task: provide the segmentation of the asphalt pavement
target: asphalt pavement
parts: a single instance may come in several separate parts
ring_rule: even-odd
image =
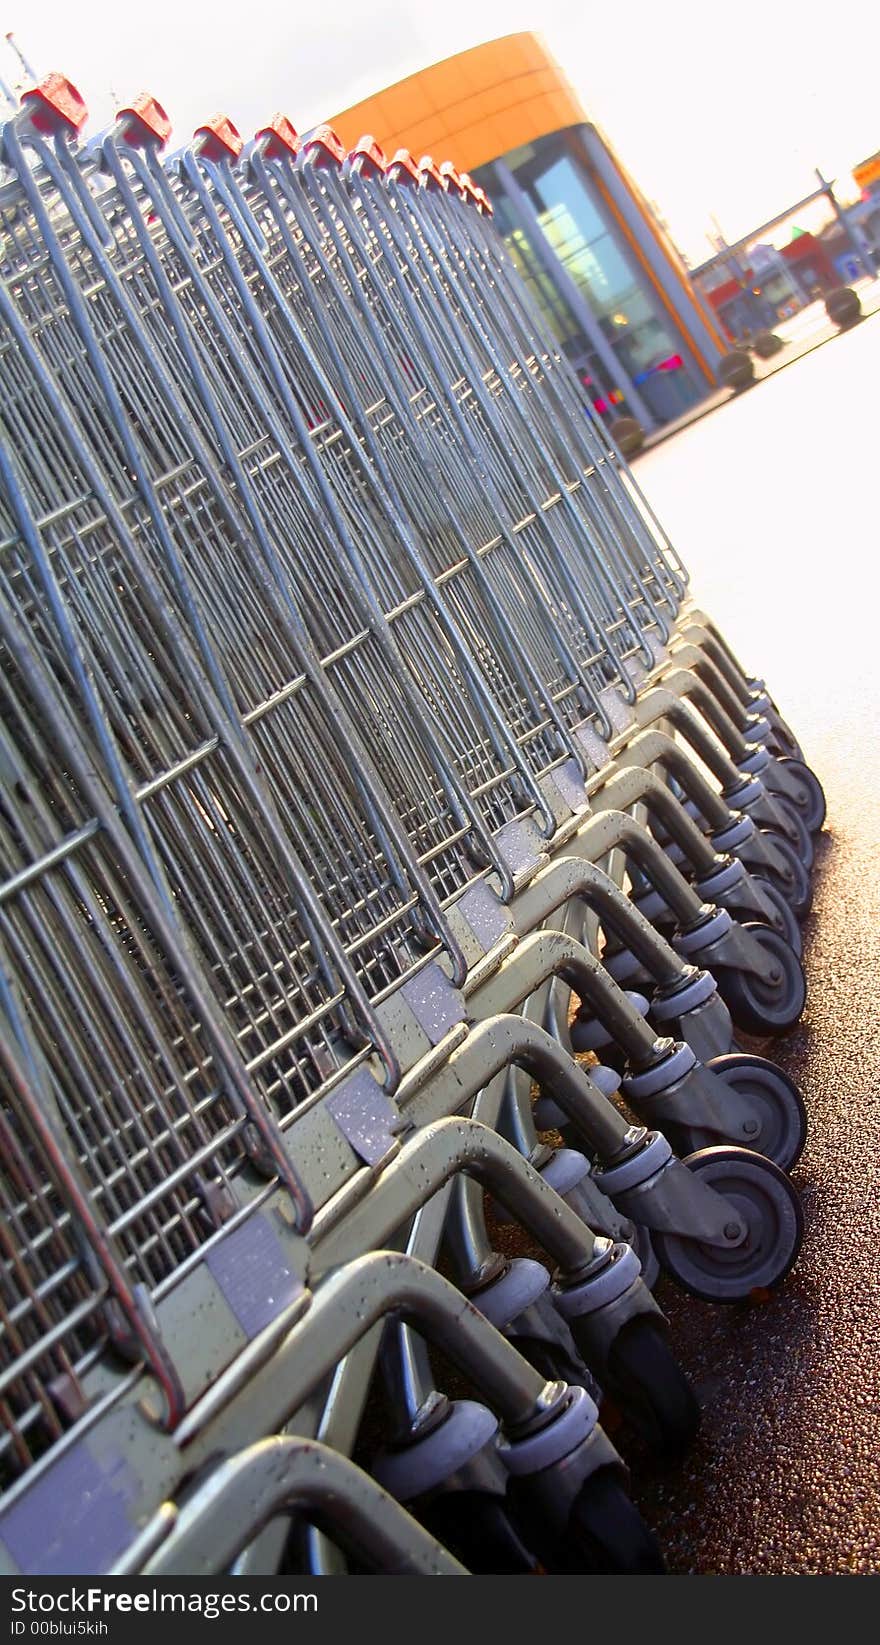
[[[781,1292],[762,1305],[714,1308],[684,1297],[665,1282],[659,1296],[671,1319],[678,1355],[696,1385],[704,1410],[702,1436],[686,1464],[665,1476],[637,1463],[633,1491],[664,1543],[671,1571],[696,1573],[880,1573],[880,696],[880,313],[801,359],[640,458],[636,475],[691,570],[694,593],[721,625],[750,672],[763,675],[826,788],[829,816],[817,855],[814,910],[804,927],[808,1006],[799,1028],[767,1049],[801,1085],[810,1115],[810,1137],[795,1177],[803,1196],[807,1236],[800,1262]]]

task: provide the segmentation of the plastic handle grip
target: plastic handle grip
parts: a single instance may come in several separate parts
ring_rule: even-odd
[[[141,93],[131,103],[118,111],[117,120],[124,140],[136,148],[154,143],[163,148],[171,135],[172,125],[169,116],[158,100],[146,93]]]
[[[275,113],[267,123],[256,132],[255,137],[264,155],[268,158],[281,158],[285,156],[296,156],[300,148],[299,136],[291,121],[283,114]]]
[[[410,182],[417,185],[420,179],[418,168],[410,151],[405,148],[400,148],[395,153],[387,168],[387,174],[395,182]]]
[[[22,92],[22,103],[26,106],[34,126],[43,133],[51,134],[63,128],[78,134],[86,122],[89,114],[86,105],[78,90],[65,76],[53,72],[35,86]]]
[[[194,137],[204,158],[210,160],[237,159],[243,148],[243,139],[231,119],[224,114],[217,114],[212,116],[196,129]]]
[[[418,170],[421,184],[427,190],[444,191],[444,182],[439,169],[430,155],[424,155],[419,162]]]
[[[387,156],[377,141],[370,133],[361,137],[358,143],[351,150],[348,159],[349,166],[363,175],[384,175],[388,165]]]
[[[439,167],[440,176],[447,188],[460,193],[463,197],[465,192],[462,178],[457,169],[450,160],[445,160]]]
[[[341,167],[346,159],[346,151],[336,132],[328,125],[321,125],[314,129],[301,144],[301,151],[319,163],[331,162]]]
[[[459,176],[459,183],[462,190],[463,197],[467,203],[479,207],[481,203],[481,197],[486,198],[481,189],[475,184],[468,173],[463,172]]]

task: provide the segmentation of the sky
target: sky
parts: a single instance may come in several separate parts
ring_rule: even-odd
[[[1,35],[11,28],[38,75],[57,69],[76,82],[91,111],[90,133],[102,129],[117,106],[144,89],[159,97],[171,116],[180,143],[209,112],[228,112],[246,137],[278,109],[301,131],[427,63],[505,33],[530,28],[542,33],[586,105],[663,216],[679,246],[696,263],[709,255],[712,216],[733,240],[814,188],[816,165],[852,195],[851,166],[880,148],[880,5],[877,0],[800,0],[788,10],[745,0],[579,0],[440,0],[335,0],[323,7],[286,0],[152,0],[144,7],[105,0],[14,0],[0,7]],[[3,43],[0,72],[8,84],[16,75],[16,61]]]

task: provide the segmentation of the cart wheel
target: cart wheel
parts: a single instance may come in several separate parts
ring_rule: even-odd
[[[762,869],[764,873],[785,897],[797,919],[801,922],[809,912],[812,905],[812,889],[809,872],[788,839],[774,830],[761,830],[764,837],[771,841],[775,849],[785,860],[785,868],[778,869],[765,864]]]
[[[795,840],[790,839],[786,830],[786,836],[804,867],[810,872],[815,858],[815,843],[798,806],[788,795],[770,790],[772,797],[782,809],[795,835]]]
[[[753,1104],[761,1129],[747,1141],[749,1148],[769,1159],[783,1171],[791,1171],[802,1153],[807,1136],[808,1124],[806,1108],[798,1087],[774,1062],[764,1058],[743,1053],[732,1053],[711,1059],[705,1066]]]
[[[654,1315],[640,1314],[624,1324],[613,1343],[608,1359],[608,1391],[625,1414],[631,1426],[658,1455],[671,1459],[683,1455],[695,1437],[700,1423],[700,1408],[690,1384],[671,1350],[664,1327]]]
[[[641,1277],[644,1284],[652,1291],[660,1276],[660,1266],[653,1245],[650,1233],[642,1224],[636,1224],[634,1235],[630,1242],[639,1260],[641,1268]]]
[[[536,1574],[536,1561],[522,1540],[509,1515],[504,1499],[488,1492],[454,1490],[441,1493],[417,1508],[418,1521],[470,1572],[479,1575]]]
[[[740,1147],[707,1148],[686,1158],[683,1163],[729,1202],[749,1228],[744,1244],[732,1249],[722,1249],[676,1235],[654,1232],[653,1238],[661,1263],[678,1285],[688,1293],[708,1302],[734,1303],[779,1286],[797,1260],[803,1237],[803,1215],[799,1197],[787,1176],[769,1160]]]
[[[600,1469],[586,1479],[571,1506],[566,1529],[559,1535],[546,1524],[536,1528],[536,1551],[545,1569],[552,1574],[665,1574],[665,1564],[659,1544],[627,1494],[615,1469]]]
[[[801,957],[803,944],[799,922],[787,899],[775,883],[763,873],[751,872],[751,878],[760,882],[761,888],[773,906],[774,916],[766,922],[786,940],[797,956]],[[760,916],[752,915],[752,919],[764,924]]]
[[[810,767],[802,759],[785,756],[780,762],[791,776],[796,778],[798,785],[797,795],[789,799],[789,805],[795,807],[810,834],[818,833],[823,827],[826,816],[826,799],[821,783]]]
[[[718,987],[736,1025],[744,1031],[759,1036],[786,1032],[796,1024],[803,1012],[806,996],[806,983],[800,961],[786,941],[767,925],[746,922],[742,928],[752,934],[772,960],[778,973],[777,981],[768,982],[754,974],[718,967],[716,974]]]
[[[766,743],[767,748],[774,756],[799,760],[803,760],[803,752],[800,745],[790,728],[776,715],[770,713],[771,733]]]

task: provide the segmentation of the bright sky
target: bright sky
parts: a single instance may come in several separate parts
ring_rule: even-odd
[[[680,246],[697,262],[710,253],[706,235],[712,213],[733,240],[814,187],[816,164],[851,191],[850,167],[880,147],[880,4],[875,0],[796,0],[788,9],[738,0],[476,0],[334,0],[328,5],[305,5],[293,0],[149,0],[145,7],[114,0],[11,0],[0,13],[39,73],[60,69],[77,83],[92,112],[91,132],[101,128],[118,103],[147,88],[167,106],[181,142],[210,111],[228,111],[246,136],[278,108],[302,129],[438,58],[519,28],[539,29],[648,196],[658,204]],[[4,46],[0,69],[7,82],[15,77],[15,61]]]

